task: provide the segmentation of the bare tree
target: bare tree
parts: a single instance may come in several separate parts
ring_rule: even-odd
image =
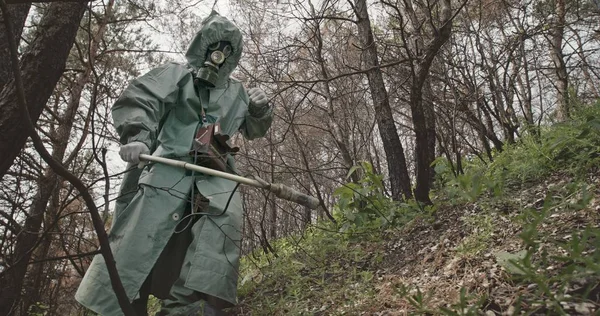
[[[393,198],[398,201],[410,198],[413,196],[403,147],[398,134],[391,108],[388,95],[381,71],[380,66],[376,43],[375,43],[368,11],[366,1],[362,0],[355,0],[353,9],[357,19],[357,24],[361,45],[363,49],[363,59],[367,72],[371,94],[379,131],[382,141],[388,163],[388,170]]]

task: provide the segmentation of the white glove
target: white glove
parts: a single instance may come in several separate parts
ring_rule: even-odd
[[[264,91],[259,88],[251,88],[248,92],[250,101],[249,108],[248,108],[250,115],[256,117],[260,117],[264,115],[267,111],[269,107],[268,104],[268,100],[266,95]]]
[[[139,163],[139,158],[140,154],[149,154],[150,152],[148,147],[144,143],[135,141],[122,146],[121,147],[119,153],[121,159],[127,162]]]

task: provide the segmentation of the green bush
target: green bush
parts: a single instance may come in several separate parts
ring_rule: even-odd
[[[471,202],[477,200],[483,193],[492,192],[496,195],[501,195],[504,181],[504,177],[490,177],[486,174],[486,170],[481,166],[474,163],[465,169],[464,173],[454,176],[447,167],[448,163],[445,158],[438,158],[435,162],[435,170],[439,179],[442,183],[442,190],[454,203]]]
[[[580,109],[573,114],[572,120],[562,123],[555,124],[542,130],[539,136],[528,135],[521,138],[517,144],[506,146],[505,150],[495,156],[494,160],[489,166],[488,177],[504,177],[512,183],[521,183],[537,179],[558,171],[576,175],[586,173],[591,168],[598,166],[600,150],[600,103],[592,106]]]
[[[372,231],[376,232],[377,229],[393,226],[399,226],[408,222],[418,215],[427,215],[432,211],[431,207],[425,208],[417,203],[413,200],[409,200],[402,203],[394,201],[385,194],[383,176],[374,173],[372,165],[367,162],[361,162],[359,166],[355,166],[349,171],[347,179],[355,172],[359,171],[362,176],[358,183],[350,182],[338,187],[334,192],[337,202],[334,207],[334,216],[338,222],[340,232],[348,232],[349,234]]]
[[[334,209],[334,212],[337,218],[342,224],[342,230],[345,231],[353,227],[361,227],[376,221],[381,225],[391,220],[387,218],[390,213],[385,212],[386,209],[392,209],[396,207],[391,199],[384,195],[383,177],[373,172],[372,165],[366,162],[362,162],[361,164],[352,168],[349,172],[347,178],[359,170],[362,171],[363,176],[357,183],[351,182],[345,184],[337,188],[334,192],[334,196],[338,199]]]
[[[577,176],[584,175],[594,168],[600,167],[600,103],[589,107],[579,109],[574,115],[571,121],[556,124],[541,129],[539,135],[531,134],[524,135],[514,144],[505,144],[503,152],[495,153],[493,161],[484,162],[480,161],[463,161],[464,173],[456,176],[450,170],[448,161],[443,156],[434,161],[435,171],[442,191],[450,198],[458,202],[473,202],[483,193],[492,193],[496,196],[501,195],[507,186],[518,186],[531,181],[536,181],[556,172],[563,172],[570,175]]]

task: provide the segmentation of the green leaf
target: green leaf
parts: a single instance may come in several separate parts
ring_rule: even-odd
[[[356,172],[357,169],[362,168],[358,165],[354,165],[356,166],[351,167],[347,174],[346,179],[350,179],[351,175],[355,172]]]
[[[373,168],[371,164],[368,162],[364,161],[360,163],[364,171],[368,174],[373,174]]]
[[[595,129],[596,131],[600,131],[600,120],[596,119],[592,119],[594,120],[589,120],[586,124],[591,128]]]
[[[359,189],[358,185],[354,183],[348,183],[346,184],[341,186],[334,190],[334,195],[342,197],[352,197],[354,194],[355,190]]]
[[[434,170],[436,174],[443,174],[448,169],[446,163],[441,163],[441,162],[439,163],[435,163],[435,165]]]
[[[577,139],[583,139],[588,136],[591,130],[588,128],[584,128],[581,132],[576,138]]]
[[[347,222],[343,224],[339,231],[343,233],[344,232],[348,231],[351,227],[351,224]]]
[[[356,217],[356,215],[351,211],[345,211],[344,214],[348,221],[353,222],[355,221]]]
[[[509,272],[513,274],[525,275],[526,273],[519,265],[515,264],[521,261],[526,258],[527,252],[526,250],[522,250],[513,254],[508,252],[502,251],[495,254],[497,263],[504,268]]]

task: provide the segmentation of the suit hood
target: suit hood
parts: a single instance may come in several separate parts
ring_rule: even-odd
[[[221,41],[227,41],[231,43],[232,49],[231,55],[226,59],[224,64],[220,68],[218,73],[219,78],[215,86],[221,86],[226,83],[233,71],[237,66],[242,54],[243,43],[242,38],[242,34],[238,27],[226,18],[213,11],[201,24],[201,29],[197,32],[189,46],[185,56],[189,64],[196,70],[201,67],[206,59],[206,55],[209,45]]]

